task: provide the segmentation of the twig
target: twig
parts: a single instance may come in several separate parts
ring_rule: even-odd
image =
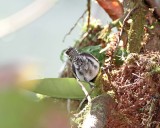
[[[126,84],[128,85],[120,86],[121,89],[134,86],[136,84]]]
[[[122,35],[124,31],[124,27],[126,22],[130,16],[137,8],[137,6],[133,8],[125,17],[123,21],[122,28],[120,32],[119,38],[118,39],[117,44],[114,54],[115,57],[116,52],[118,49],[120,41],[122,37]]]
[[[144,79],[144,77],[142,77],[134,73],[131,74],[139,78]]]
[[[148,114],[149,114],[149,118],[148,116],[146,127],[147,126],[146,128],[150,128],[152,123],[153,115],[154,117],[154,112],[156,109],[156,105],[155,105],[157,101],[156,99],[153,99],[150,101],[151,103]]]
[[[67,99],[67,112],[70,113],[71,111],[71,99]]]
[[[79,108],[78,106],[77,111],[79,111],[81,107],[87,98],[89,95],[90,97],[90,95],[94,89],[94,86],[89,93],[88,92],[88,96],[87,94],[84,99],[83,99],[79,105]],[[88,104],[92,103],[90,102],[92,101],[89,102],[88,100]]]
[[[118,43],[119,43],[122,36],[122,34],[124,31],[124,27],[126,22],[132,13],[137,7],[136,7],[132,9],[126,16],[123,21],[122,28],[120,32],[120,35],[118,39]]]
[[[80,42],[81,42],[85,41],[83,40],[86,39],[88,35],[93,31],[90,30],[86,32],[82,35],[82,38]]]
[[[77,81],[79,84],[82,90],[87,98],[88,102],[91,102],[91,98],[89,94],[84,86],[79,80],[78,78]]]
[[[89,30],[90,24],[91,11],[91,0],[88,0],[87,5],[88,18],[87,21],[87,32]]]
[[[63,42],[65,42],[66,37],[71,34],[71,33],[77,25],[79,22],[84,16],[87,12],[87,11],[86,9],[83,13],[78,19],[74,25],[70,30],[68,33],[66,33],[63,39]]]

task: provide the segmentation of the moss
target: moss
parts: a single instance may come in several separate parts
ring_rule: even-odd
[[[141,43],[143,39],[144,32],[144,28],[145,20],[146,10],[142,7],[140,7],[136,10],[135,11],[134,15],[131,16],[132,22],[130,24],[130,28],[129,26],[127,33],[128,31],[128,45],[127,50],[131,53],[139,53],[141,48]]]
[[[151,74],[160,74],[160,66],[158,66],[154,67],[151,71]]]
[[[90,112],[91,108],[91,104],[86,105],[83,109],[84,110],[82,110],[77,114],[73,115],[75,116],[71,118],[71,121],[74,126],[72,127],[82,128],[82,125],[84,120],[89,112]]]

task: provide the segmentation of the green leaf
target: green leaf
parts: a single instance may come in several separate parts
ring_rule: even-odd
[[[32,91],[41,94],[56,98],[74,99],[83,99],[85,97],[84,93],[81,88],[78,84],[76,79],[72,78],[45,78],[47,79],[35,80],[29,81],[24,83],[26,88],[28,89],[28,86],[32,85],[33,88],[29,88],[31,92]],[[82,82],[82,83],[85,87],[88,92],[92,91],[88,83]],[[92,97],[97,95],[97,92],[95,91],[93,91],[91,95]],[[36,83],[34,86],[31,84]]]
[[[64,61],[64,57],[66,49],[65,49],[61,52],[60,57],[60,59],[63,63]]]
[[[115,60],[115,64],[118,66],[122,65],[126,57],[127,57],[128,53],[126,50],[122,49],[118,49],[116,52]]]

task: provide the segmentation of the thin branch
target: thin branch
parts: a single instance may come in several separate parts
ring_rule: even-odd
[[[144,77],[142,77],[134,73],[131,74],[139,78],[144,79]]]
[[[91,0],[88,0],[87,5],[88,18],[87,21],[87,32],[89,30],[90,24],[91,11]]]
[[[115,48],[114,57],[116,53],[116,52],[118,49],[120,41],[122,37],[122,35],[124,31],[124,27],[126,22],[134,11],[138,8],[137,7],[136,5],[130,12],[128,12],[123,21],[122,27],[120,33],[117,43],[116,50]]]
[[[84,86],[79,80],[78,78],[77,81],[79,84],[82,90],[87,98],[88,102],[91,102],[91,98],[89,94]]]
[[[67,112],[70,113],[71,111],[71,99],[67,99]]]
[[[71,34],[71,33],[77,25],[79,22],[84,16],[87,12],[87,11],[86,9],[83,13],[78,19],[74,25],[66,35],[64,36],[63,41],[64,43],[66,38],[66,37]]]
[[[85,97],[81,102],[79,105],[79,108],[78,106],[77,110],[78,112],[87,98],[88,96],[89,98],[94,89],[94,86],[91,90]],[[92,102],[88,100],[88,104],[90,104]]]
[[[122,34],[124,31],[124,27],[126,22],[132,13],[137,7],[136,7],[132,9],[125,17],[123,21],[123,25],[121,31],[120,30],[120,35],[118,40],[118,44],[120,42],[122,35]]]

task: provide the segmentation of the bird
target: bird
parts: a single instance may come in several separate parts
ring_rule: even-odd
[[[97,76],[99,72],[100,66],[98,59],[91,54],[83,52],[81,54],[76,48],[72,47],[70,47],[65,51],[67,52],[65,52],[67,56],[68,56],[71,63],[72,69],[72,71],[75,77],[81,81],[83,81],[88,82],[91,88],[94,86],[90,84],[90,80],[91,81]]]

